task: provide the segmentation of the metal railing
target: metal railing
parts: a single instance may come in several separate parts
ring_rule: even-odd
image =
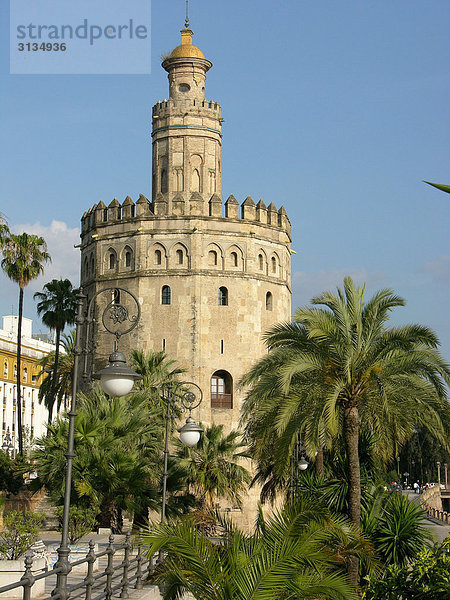
[[[67,585],[67,590],[54,589],[50,596],[52,600],[68,600],[72,598],[85,598],[85,600],[108,600],[119,594],[121,598],[128,598],[128,592],[130,588],[143,589],[143,583],[153,571],[153,555],[148,560],[144,557],[142,546],[138,537],[136,549],[137,553],[133,554],[133,546],[129,532],[123,543],[114,545],[114,536],[110,535],[106,549],[100,552],[94,552],[95,544],[93,540],[89,541],[89,550],[86,556],[69,564],[69,573],[75,567],[87,564],[86,576],[79,582]],[[25,558],[25,570],[19,581],[0,587],[0,594],[23,587],[23,600],[30,600],[33,586],[37,581],[58,575],[65,568],[57,563],[53,569],[45,570],[37,575],[32,570],[34,557],[32,553],[26,553]],[[99,558],[107,561],[104,569],[94,574],[94,564]],[[123,558],[120,562],[114,561],[115,554],[123,550]]]

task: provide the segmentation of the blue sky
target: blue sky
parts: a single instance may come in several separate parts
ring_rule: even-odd
[[[240,202],[248,195],[286,208],[293,226],[293,308],[306,303],[314,295],[339,284],[347,273],[368,284],[368,292],[390,286],[407,300],[407,306],[395,312],[394,323],[418,322],[432,326],[441,339],[446,357],[450,354],[448,315],[450,276],[449,221],[450,197],[424,184],[422,179],[449,184],[449,1],[419,1],[293,0],[276,2],[191,0],[190,18],[195,42],[214,64],[207,79],[207,97],[221,103],[224,117],[222,199],[233,193]],[[167,75],[160,66],[160,55],[179,44],[179,32],[184,22],[184,0],[153,0],[151,18],[152,46],[152,74],[144,75],[9,75],[9,4],[3,0],[0,9],[1,162],[0,207],[14,231],[40,232],[48,241],[54,260],[43,277],[26,291],[25,316],[36,318],[32,293],[56,275],[78,280],[78,253],[72,246],[77,243],[80,214],[96,202],[151,194],[151,105],[168,96]],[[1,274],[0,312],[5,315],[17,310],[17,288]]]

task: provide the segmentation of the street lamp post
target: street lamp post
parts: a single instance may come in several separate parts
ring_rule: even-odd
[[[13,449],[14,447],[12,443],[9,426],[8,426],[3,442],[2,446],[2,450],[10,456],[13,457]]]
[[[68,533],[73,460],[75,456],[74,449],[74,441],[76,410],[76,399],[78,391],[79,363],[81,354],[84,353],[86,358],[89,352],[89,325],[95,320],[94,315],[95,301],[100,294],[107,293],[111,294],[112,299],[102,312],[101,320],[106,330],[115,336],[114,351],[109,358],[109,366],[92,376],[99,379],[105,392],[111,395],[124,395],[131,391],[134,381],[141,377],[126,366],[125,356],[117,350],[121,335],[129,332],[138,324],[140,317],[140,307],[137,298],[130,292],[122,288],[108,287],[97,292],[90,300],[85,311],[85,304],[86,298],[81,289],[77,297],[76,334],[74,352],[74,363],[72,377],[72,393],[70,409],[68,413],[69,420],[68,445],[66,467],[64,503],[62,524],[61,545],[57,550],[58,560],[55,566],[57,573],[56,587],[52,592],[52,596],[57,596],[59,600],[66,600],[69,596],[67,585],[67,577],[71,570],[69,559],[70,554]],[[119,293],[118,289],[131,297],[136,306],[136,315],[131,317],[128,308],[118,301]],[[82,349],[82,331],[85,325],[85,345]],[[83,376],[87,379],[86,361]],[[125,329],[121,326],[125,323]],[[130,327],[127,322],[131,323]]]
[[[198,442],[203,429],[194,421],[191,415],[192,411],[201,404],[203,397],[202,391],[199,386],[192,382],[182,382],[167,385],[167,393],[162,396],[167,403],[166,418],[166,424],[164,446],[164,465],[162,487],[161,523],[164,523],[166,518],[166,503],[167,489],[168,467],[170,426],[172,418],[172,412],[175,399],[178,399],[183,407],[190,412],[185,425],[178,429],[180,435],[180,439],[183,444],[189,447],[195,446]]]
[[[438,485],[440,486],[441,481],[440,480],[440,469],[441,465],[440,461],[438,461],[436,462],[437,468],[437,473]]]
[[[304,455],[304,448],[302,439],[300,435],[298,435],[295,443],[293,456],[291,460],[291,498],[293,499],[298,497],[299,471],[304,471],[308,468],[309,464]]]

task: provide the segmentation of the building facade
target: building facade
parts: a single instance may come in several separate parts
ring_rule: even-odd
[[[81,244],[81,284],[89,299],[102,288],[117,287],[129,290],[137,297],[142,312],[139,325],[121,341],[121,350],[125,352],[134,347],[147,351],[164,351],[188,371],[185,377],[199,385],[203,392],[204,401],[193,416],[204,423],[221,423],[228,429],[238,427],[243,392],[237,385],[241,377],[266,351],[261,335],[277,322],[290,320],[291,311],[290,266],[290,223],[285,210],[248,197],[240,204],[232,194],[223,204],[221,197],[221,173],[222,119],[220,105],[205,98],[206,73],[213,65],[192,42],[192,30],[185,29],[181,31],[182,41],[161,64],[168,73],[169,99],[157,102],[153,107],[152,202],[142,195],[135,202],[128,196],[121,204],[116,198],[106,206],[102,201],[89,209],[82,217]],[[99,326],[94,333],[96,344],[94,369],[104,366],[112,347],[111,338]]]
[[[42,357],[55,350],[55,345],[32,336],[32,320],[23,317],[22,322],[22,333],[21,356],[22,425],[25,435],[24,439],[30,440],[45,434],[48,412],[44,405],[39,403],[38,396],[41,380],[40,373],[41,369],[37,363]],[[18,316],[3,316],[3,327],[0,331],[0,395],[2,399],[2,440],[0,447],[4,442],[8,432],[10,434],[14,454],[18,449],[17,420],[17,387],[16,383],[17,369],[17,338]]]

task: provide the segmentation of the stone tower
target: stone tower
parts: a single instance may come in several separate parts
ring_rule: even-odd
[[[205,100],[206,73],[213,65],[192,42],[192,30],[182,29],[182,43],[161,63],[169,78],[169,99],[157,102],[153,107],[152,202],[142,195],[135,202],[128,196],[121,204],[116,198],[107,206],[102,202],[93,206],[82,216],[81,249],[81,283],[88,297],[104,287],[116,286],[132,291],[139,300],[142,312],[140,323],[121,343],[121,350],[125,352],[134,347],[147,351],[164,351],[187,370],[185,378],[198,384],[203,391],[203,402],[193,415],[197,421],[224,423],[227,429],[238,427],[243,392],[237,386],[242,375],[266,352],[261,337],[273,324],[290,319],[291,309],[290,268],[290,223],[285,210],[248,197],[240,204],[231,194],[222,207],[221,194],[221,108],[216,102]],[[104,335],[99,327],[96,334],[95,366],[103,366],[112,348],[111,336]]]

